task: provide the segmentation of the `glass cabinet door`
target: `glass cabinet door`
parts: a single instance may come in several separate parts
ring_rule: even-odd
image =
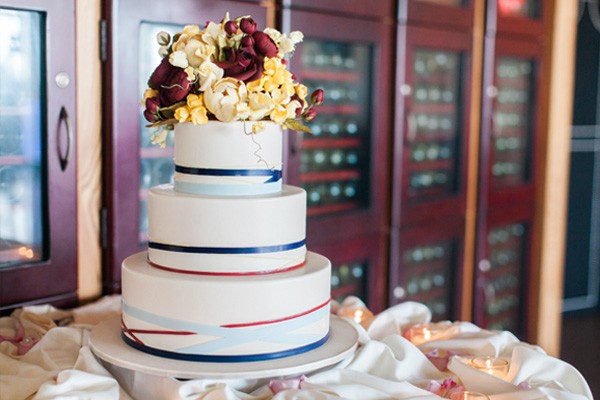
[[[396,106],[394,135],[398,144],[394,147],[392,217],[392,224],[399,229],[406,229],[410,226],[420,226],[446,218],[463,218],[466,205],[466,180],[468,161],[470,82],[470,37],[456,32],[448,32],[439,30],[399,26],[397,52],[406,56],[398,58],[404,61],[397,66]]]
[[[0,312],[27,304],[46,302],[63,306],[74,305],[77,300],[77,237],[75,131],[75,38],[74,1],[0,0],[0,107]]]
[[[425,226],[400,232],[398,238],[393,232],[391,245],[392,259],[390,274],[391,286],[389,299],[391,305],[407,301],[415,301],[427,305],[431,312],[433,320],[445,320],[458,318],[460,304],[461,282],[461,267],[463,260],[464,230],[461,221],[446,221],[436,224],[432,223]]]
[[[369,208],[370,164],[370,146],[371,136],[369,120],[370,101],[372,49],[370,45],[327,41],[317,41],[308,39],[300,46],[299,53],[302,64],[302,81],[308,88],[309,93],[318,88],[325,89],[325,104],[319,108],[319,116],[309,124],[313,134],[305,135],[303,140],[300,169],[300,182],[307,192],[308,204],[307,215],[312,216],[365,208]]]
[[[461,69],[462,61],[460,52],[437,49],[416,48],[413,54],[412,73],[412,95],[405,140],[407,144],[409,156],[408,167],[408,196],[411,202],[418,202],[429,199],[456,195],[459,169],[459,149],[461,130]]]
[[[35,11],[0,9],[0,59],[4,60],[0,66],[0,267],[8,267],[23,263],[37,262],[47,259],[48,237],[44,234],[47,229],[47,188],[43,183],[45,179],[43,165],[44,139],[45,134],[43,124],[45,117],[43,108],[43,60],[42,47],[43,17],[42,13]]]
[[[527,286],[525,282],[527,272],[529,241],[528,224],[518,221],[507,223],[501,223],[491,226],[487,235],[488,258],[478,265],[476,318],[478,325],[486,329],[501,330],[508,330],[516,334],[523,333],[526,328],[523,323],[524,309],[526,298],[524,291]]]
[[[532,122],[533,118],[532,107],[535,101],[533,97],[534,89],[535,65],[533,61],[527,58],[507,56],[498,57],[496,68],[496,91],[494,100],[492,120],[492,185],[496,188],[526,184],[530,177],[530,164],[532,160],[531,148]]]
[[[360,295],[372,310],[382,310],[386,298],[383,246],[387,223],[385,219],[389,176],[389,136],[392,106],[392,62],[391,54],[393,34],[392,26],[379,20],[347,15],[342,16],[294,9],[295,0],[289,6],[281,9],[282,32],[300,31],[304,33],[304,41],[297,45],[290,63],[290,70],[311,90],[322,88],[325,94],[325,102],[317,108],[318,116],[310,124],[313,133],[287,132],[284,179],[287,184],[303,187],[307,193],[307,247],[331,258],[334,267],[332,280],[336,296],[353,293]],[[381,8],[389,2],[382,1]],[[356,249],[361,249],[361,254],[356,254]]]

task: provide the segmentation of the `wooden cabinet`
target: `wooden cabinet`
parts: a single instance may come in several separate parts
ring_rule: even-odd
[[[75,99],[75,38],[74,1],[1,0],[0,5],[0,56],[2,63],[0,70],[0,219],[0,311],[6,311],[25,304],[48,303],[65,306],[74,304],[77,299],[77,225],[76,212]]]
[[[323,12],[310,12],[299,8],[300,1],[291,1],[291,7],[281,7],[280,12],[283,32],[302,31],[305,36],[290,62],[290,68],[300,80],[309,87],[309,92],[317,88],[324,88],[326,101],[319,109],[319,115],[311,124],[312,134],[289,133],[286,180],[290,184],[306,188],[308,198],[307,243],[309,250],[319,251],[333,261],[334,296],[354,294],[361,296],[373,310],[381,310],[385,305],[385,253],[388,219],[388,183],[392,93],[391,89],[393,26],[375,14],[374,19],[351,15],[336,16]],[[353,271],[357,276],[345,279]]]
[[[393,163],[390,252],[390,304],[411,300],[423,302],[431,306],[434,319],[458,319],[465,291],[471,291],[470,287],[465,287],[461,278],[463,273],[469,150],[469,142],[474,134],[470,127],[471,100],[472,37],[467,30],[445,30],[437,27],[441,24],[416,18],[405,23],[401,19],[397,27],[396,106],[394,132],[394,154]],[[455,7],[454,12],[470,15],[470,9]],[[409,1],[408,17],[417,4]],[[431,26],[424,27],[423,22],[428,22]],[[416,14],[424,17],[430,14]]]
[[[538,239],[540,210],[537,206],[540,185],[544,111],[542,107],[547,77],[547,48],[543,38],[545,18],[548,14],[546,2],[529,1],[513,2],[499,0],[490,2],[434,1],[400,1],[398,8],[396,86],[390,251],[390,303],[408,300],[431,301],[434,319],[471,319],[484,328],[508,329],[525,337],[531,332],[527,322],[536,313],[535,284],[537,269],[534,249]],[[432,276],[446,282],[436,289]]]
[[[474,322],[482,326],[497,329],[508,329],[524,337],[528,335],[527,317],[534,307],[534,277],[537,273],[534,266],[533,245],[537,240],[537,196],[539,185],[543,114],[541,104],[546,92],[542,82],[546,82],[545,47],[541,37],[544,7],[538,2],[523,2],[522,8],[514,9],[499,1],[488,4],[487,15],[487,31],[484,54],[480,158],[476,233]],[[522,31],[527,22],[531,24],[531,30]]]

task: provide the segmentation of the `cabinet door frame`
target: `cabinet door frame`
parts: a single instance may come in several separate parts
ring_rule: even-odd
[[[392,67],[391,51],[393,33],[391,24],[294,10],[284,9],[282,13],[284,24],[281,31],[287,32],[297,30],[303,31],[306,39],[364,43],[372,44],[375,53],[372,73],[374,90],[370,113],[371,126],[370,155],[371,165],[369,178],[370,186],[370,199],[368,208],[333,214],[307,217],[307,238],[317,243],[323,243],[351,238],[382,234],[386,231],[387,217],[387,187],[390,151],[389,146],[390,116],[392,100],[390,86]],[[302,133],[289,132],[286,158],[286,180],[288,184],[300,185],[300,160]],[[290,68],[293,72],[301,69],[291,58]],[[331,29],[331,26],[346,27],[345,29]]]
[[[536,235],[539,230],[535,225],[539,219],[536,214],[539,210],[537,206],[538,182],[541,178],[542,112],[542,100],[546,94],[547,89],[543,87],[546,71],[543,43],[536,40],[526,40],[501,36],[496,38],[491,47],[487,47],[484,63],[484,74],[483,85],[485,94],[483,97],[481,135],[480,140],[480,171],[478,194],[477,225],[475,263],[476,282],[481,282],[481,265],[485,266],[489,256],[489,251],[486,238],[491,227],[502,222],[510,223],[512,221],[525,223],[529,227],[525,270],[521,274],[530,286],[530,290],[523,303],[522,315],[526,316],[537,314],[532,309],[539,284],[535,278],[539,274],[534,268],[533,250],[537,239]],[[527,182],[517,186],[494,189],[492,183],[492,165],[493,131],[492,122],[494,97],[489,95],[497,89],[495,73],[498,59],[503,56],[510,56],[526,58],[534,61],[535,65],[533,84],[534,103],[531,110],[530,145],[531,150],[529,155],[530,169]],[[475,292],[474,313],[475,324],[484,324],[481,298],[481,288],[476,284]],[[525,339],[533,330],[531,325],[521,321],[520,333]],[[528,317],[525,321],[533,320]]]
[[[396,65],[396,109],[394,125],[394,148],[392,186],[392,227],[403,227],[410,225],[418,225],[433,218],[438,219],[459,216],[464,219],[466,208],[469,140],[471,136],[469,118],[470,103],[472,38],[467,34],[442,30],[398,25],[397,58],[405,61]],[[408,193],[409,177],[410,144],[407,137],[409,129],[408,115],[411,109],[413,84],[411,71],[414,51],[418,48],[423,49],[427,48],[456,51],[464,53],[460,91],[463,95],[463,102],[459,104],[459,117],[462,128],[457,149],[456,161],[457,187],[454,195],[450,195],[437,199],[418,201],[411,200]],[[435,216],[431,213],[432,209],[436,210]]]
[[[150,8],[147,2],[140,0],[113,0],[104,2],[103,18],[106,22],[107,58],[103,65],[103,122],[104,151],[103,204],[105,224],[104,230],[103,293],[120,293],[121,271],[121,262],[127,257],[135,253],[146,250],[147,246],[139,241],[140,134],[139,118],[140,112],[138,88],[138,26],[143,21],[163,23],[203,25],[207,20],[220,21],[230,9],[241,15],[251,15],[260,27],[266,27],[267,8],[256,2],[205,0],[179,0],[176,7],[167,2],[154,2]]]
[[[45,107],[42,125],[46,130],[42,142],[42,169],[45,169],[46,176],[42,178],[47,191],[46,227],[44,234],[48,239],[47,260],[34,263],[0,268],[0,312],[30,304],[49,303],[59,306],[71,306],[77,303],[77,226],[76,147],[75,140],[76,136],[75,43],[75,2],[59,0],[0,0],[0,7],[45,13],[45,31],[41,32],[43,51],[43,69],[45,73],[42,90],[45,96]],[[65,88],[59,87],[54,78],[61,72],[67,73],[70,81]],[[64,156],[70,128],[70,154],[63,171],[59,157]],[[61,115],[62,108],[66,112]]]
[[[399,0],[397,17],[399,23],[418,24],[424,24],[441,28],[460,29],[469,28],[473,25],[474,9],[474,2],[478,0],[463,0],[464,5],[458,6],[438,4],[434,1],[418,0]]]

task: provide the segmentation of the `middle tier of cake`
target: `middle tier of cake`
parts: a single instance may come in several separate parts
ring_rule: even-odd
[[[198,195],[176,192],[171,184],[151,188],[148,195],[149,219],[148,238],[149,236],[148,254],[149,262],[156,267],[172,271],[221,275],[249,275],[291,270],[304,266],[306,254],[305,236],[306,224],[306,192],[301,188],[284,185],[282,192],[257,196],[216,196]]]

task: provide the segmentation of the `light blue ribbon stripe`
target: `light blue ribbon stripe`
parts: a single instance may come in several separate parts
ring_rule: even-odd
[[[175,191],[184,193],[202,195],[227,196],[261,195],[275,193],[280,191],[282,187],[282,182],[281,180],[274,182],[255,184],[241,184],[237,185],[233,184],[212,184],[185,182],[182,182],[175,180],[174,187]]]
[[[328,315],[329,311],[329,304],[309,314],[289,320],[266,325],[258,325],[253,327],[235,328],[226,328],[217,326],[194,323],[157,315],[123,303],[123,310],[134,318],[175,331],[189,331],[208,336],[216,336],[217,338],[208,342],[179,349],[199,354],[210,354],[223,349],[255,341],[263,341],[284,344],[301,344],[321,339],[317,334],[295,334],[291,332],[316,322]]]

